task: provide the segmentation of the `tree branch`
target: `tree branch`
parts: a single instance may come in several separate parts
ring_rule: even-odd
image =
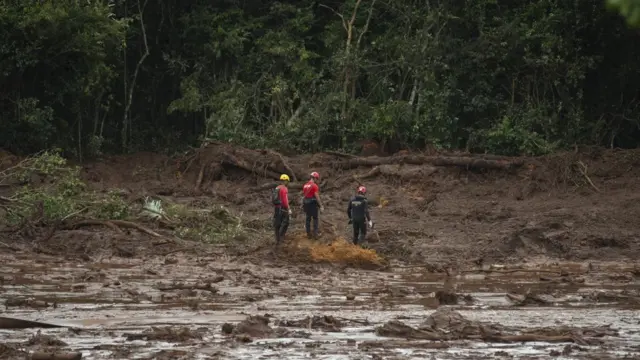
[[[342,22],[342,24],[345,30],[348,31],[347,27],[347,23],[343,15],[339,13],[335,10],[332,8],[328,6],[323,4],[319,4],[319,6],[328,9],[341,18]]]
[[[364,26],[363,30],[358,37],[357,43],[356,44],[356,48],[359,48],[362,39],[364,35],[368,30],[372,16],[373,11],[376,0],[373,0],[371,4],[366,22]]]
[[[350,18],[349,25],[352,26],[353,26],[354,23],[356,18],[358,9],[361,2],[361,0],[357,0],[357,1],[354,8],[351,19]]]
[[[139,60],[134,71],[130,87],[128,93],[127,98],[127,102],[125,108],[123,120],[123,129],[122,133],[123,139],[123,144],[126,144],[126,132],[130,122],[129,115],[130,110],[132,105],[133,93],[138,75],[143,63],[150,54],[146,30],[144,22],[144,11],[149,0],[145,0],[144,4],[142,6],[139,0],[138,1],[138,10],[140,18],[141,30],[142,31],[144,47],[145,51]]]

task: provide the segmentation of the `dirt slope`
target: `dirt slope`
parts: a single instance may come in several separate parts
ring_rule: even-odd
[[[363,159],[328,153],[285,158],[268,151],[257,152],[215,144],[195,155],[175,159],[148,153],[111,157],[84,166],[84,175],[91,185],[100,189],[123,188],[133,197],[157,194],[225,205],[249,219],[267,221],[271,215],[267,186],[283,167],[301,178],[313,170],[322,174],[322,195],[326,204],[321,231],[326,235],[334,233],[349,237],[345,208],[358,183],[352,176],[367,174],[371,177],[359,181],[369,188],[369,199],[377,206],[372,212],[378,230],[369,236],[371,247],[386,255],[400,259],[439,264],[528,261],[552,259],[636,259],[640,253],[637,220],[640,215],[640,168],[640,150],[627,151],[592,149],[564,153],[537,159],[518,159],[518,166],[500,168],[512,159],[497,159],[496,169],[471,169],[430,160],[430,164],[416,165],[417,161],[406,158],[407,154],[389,158],[365,158],[363,167],[343,166],[346,162]],[[293,220],[291,232],[303,231],[303,217],[300,213]],[[305,178],[292,185],[293,202],[298,202],[299,187]],[[372,172],[374,162],[382,162],[382,168]],[[464,158],[463,154],[449,154],[449,159]],[[272,240],[265,237],[265,244]]]

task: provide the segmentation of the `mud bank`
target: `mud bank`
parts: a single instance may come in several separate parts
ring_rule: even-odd
[[[83,359],[244,359],[266,358],[301,359],[312,357],[334,359],[378,358],[383,359],[418,359],[437,354],[438,359],[475,359],[499,357],[511,358],[618,359],[640,356],[640,287],[633,269],[612,263],[568,263],[540,265],[523,268],[485,266],[482,270],[445,274],[433,274],[420,267],[403,267],[394,263],[387,272],[346,269],[317,265],[294,267],[275,263],[241,264],[215,258],[177,257],[168,264],[163,257],[90,263],[75,263],[52,257],[3,255],[0,267],[2,283],[0,299],[7,309],[1,315],[54,323],[66,327],[54,329],[0,329],[0,339],[6,354],[19,358],[26,352],[42,351],[81,352]],[[425,334],[446,334],[424,326],[425,320],[444,309],[455,310],[466,320],[488,332],[498,326],[502,334],[522,335],[543,328],[547,337],[538,340],[496,341],[483,335],[449,332],[445,341],[429,341]],[[380,331],[390,324],[401,324],[418,332],[411,336]]]

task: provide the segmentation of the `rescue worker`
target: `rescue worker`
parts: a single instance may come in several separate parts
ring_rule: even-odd
[[[356,196],[349,201],[347,211],[349,222],[353,227],[353,241],[354,245],[361,244],[365,239],[367,232],[367,224],[370,229],[373,225],[370,215],[368,201],[366,197],[366,193],[367,189],[363,186],[358,187]]]
[[[288,229],[291,213],[292,213],[289,205],[288,192],[287,186],[290,180],[289,176],[286,174],[281,174],[280,179],[281,183],[273,189],[272,200],[274,207],[274,212],[273,223],[275,232],[276,248],[280,245],[284,238]]]
[[[307,237],[317,239],[319,234],[318,235],[319,220],[318,215],[319,211],[323,210],[322,202],[321,202],[319,194],[319,187],[317,183],[320,177],[319,173],[314,171],[310,175],[310,179],[303,187],[303,191],[302,208],[306,215],[305,226]],[[313,218],[313,235],[311,232],[311,221]]]

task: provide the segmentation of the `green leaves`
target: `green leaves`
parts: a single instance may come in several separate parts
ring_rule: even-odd
[[[354,149],[359,140],[370,139],[417,147],[427,143],[453,148],[470,145],[476,151],[539,153],[567,144],[584,142],[638,144],[633,136],[640,113],[634,92],[640,77],[635,60],[640,53],[634,32],[606,11],[601,0],[568,1],[500,2],[494,0],[381,2],[362,1],[354,14],[356,0],[319,3],[313,0],[188,2],[123,0],[117,2],[64,0],[55,2],[4,1],[0,7],[0,114],[0,141],[14,151],[31,152],[57,145],[68,150],[66,154],[82,155],[121,150],[122,136],[139,149],[166,150],[205,138],[239,142],[249,146],[276,146],[299,152],[335,148]],[[608,0],[607,5],[623,14],[631,25],[640,24],[640,0]],[[134,71],[136,78],[130,110],[124,115]],[[136,72],[147,39],[150,52]],[[140,7],[144,6],[145,37],[142,36]]]
[[[607,7],[613,10],[617,10],[626,20],[627,24],[633,27],[640,27],[640,0],[606,0]]]

